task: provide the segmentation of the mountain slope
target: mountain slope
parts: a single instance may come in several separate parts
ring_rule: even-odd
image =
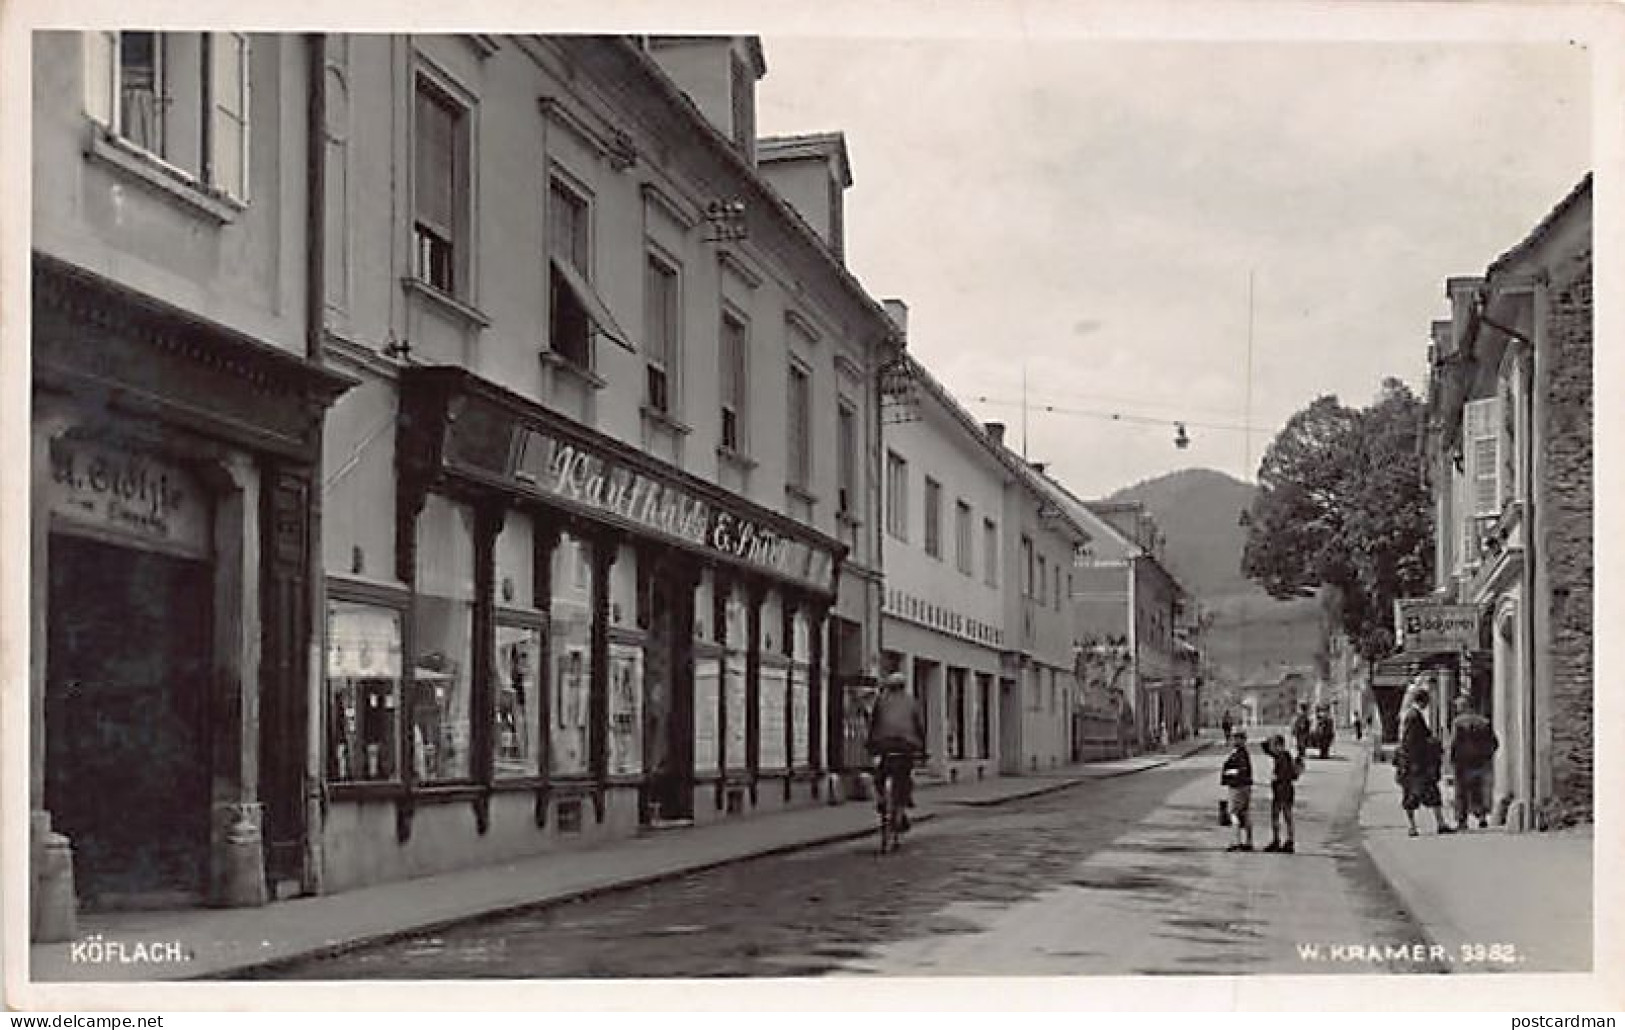
[[[1242,574],[1240,567],[1247,532],[1239,523],[1241,513],[1250,508],[1255,487],[1210,469],[1186,469],[1142,482],[1114,493],[1108,500],[1133,500],[1145,504],[1166,539],[1165,554],[1167,564],[1187,590],[1198,597],[1213,621],[1204,636],[1204,650],[1223,681],[1236,682],[1278,681],[1286,671],[1312,669],[1320,646],[1320,610],[1315,598],[1277,601]]]

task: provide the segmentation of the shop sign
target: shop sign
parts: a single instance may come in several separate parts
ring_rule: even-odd
[[[192,476],[177,466],[132,450],[64,438],[52,441],[50,459],[49,508],[52,516],[86,528],[175,547],[200,555],[207,553],[209,537],[207,497]]]
[[[538,429],[521,430],[520,443],[510,467],[522,489],[616,517],[697,548],[716,552],[732,559],[828,592],[833,589],[834,558],[829,550],[783,534],[744,515],[722,509],[675,484],[661,481],[573,443],[560,440]]]
[[[1423,600],[1395,600],[1397,637],[1403,650],[1414,653],[1431,652],[1455,652],[1477,649],[1480,637],[1479,612],[1477,606],[1444,604]]]

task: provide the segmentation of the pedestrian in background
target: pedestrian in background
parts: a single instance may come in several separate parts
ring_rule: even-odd
[[[1250,802],[1253,779],[1251,761],[1246,745],[1247,737],[1245,732],[1238,727],[1232,737],[1233,749],[1226,758],[1221,770],[1221,783],[1227,790],[1228,807],[1235,830],[1235,841],[1226,851],[1253,851],[1252,828],[1250,818]]]
[[[1221,728],[1223,732],[1226,743],[1230,740],[1234,724],[1231,714],[1225,710],[1221,720]]]
[[[1272,777],[1271,820],[1272,842],[1262,850],[1268,852],[1295,853],[1295,829],[1293,811],[1295,800],[1295,781],[1300,775],[1302,766],[1291,754],[1282,735],[1274,734],[1263,745],[1265,754],[1272,758]],[[1284,826],[1284,841],[1282,832]]]
[[[1309,744],[1309,738],[1311,727],[1307,702],[1302,702],[1293,720],[1291,727],[1297,757],[1300,761],[1305,758]]]
[[[1427,722],[1426,710],[1430,696],[1425,686],[1419,682],[1412,687],[1400,721],[1400,739],[1395,758],[1395,774],[1402,791],[1402,807],[1407,817],[1409,837],[1419,836],[1414,812],[1420,807],[1429,807],[1433,812],[1437,833],[1442,834],[1454,833],[1443,817],[1439,780],[1442,771],[1443,747]]]
[[[1456,826],[1465,831],[1469,826],[1469,815],[1476,816],[1480,828],[1487,828],[1493,758],[1500,744],[1489,720],[1472,709],[1466,697],[1456,700],[1457,715],[1452,725],[1449,756],[1454,775],[1454,793]]]

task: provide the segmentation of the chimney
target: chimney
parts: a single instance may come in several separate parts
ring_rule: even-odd
[[[748,161],[756,161],[755,85],[765,75],[766,67],[759,36],[650,36],[646,47],[655,61],[680,90],[685,93],[712,125],[733,142]]]
[[[984,430],[989,438],[997,445],[1003,446],[1006,427],[1004,423],[996,422],[988,422],[984,424]]]
[[[1469,315],[1478,291],[1485,281],[1481,277],[1451,277],[1446,283],[1446,294],[1451,304],[1450,332],[1444,354],[1458,354],[1464,342],[1463,338],[1469,322]]]
[[[844,136],[840,131],[820,134],[764,138],[756,143],[758,171],[844,264],[844,192],[853,183]]]
[[[887,298],[881,302],[887,315],[897,328],[906,341],[908,333],[909,313],[909,308],[903,300],[895,298]]]

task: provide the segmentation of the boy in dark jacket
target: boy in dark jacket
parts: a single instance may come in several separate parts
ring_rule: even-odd
[[[1252,783],[1252,767],[1246,744],[1246,732],[1237,728],[1232,737],[1233,749],[1224,762],[1221,771],[1221,784],[1227,788],[1229,810],[1236,832],[1235,842],[1226,851],[1253,851],[1252,830],[1250,819],[1250,803]]]
[[[1272,785],[1271,818],[1272,842],[1262,850],[1268,852],[1295,853],[1293,807],[1295,799],[1295,784],[1300,768],[1281,735],[1275,734],[1265,742],[1264,751],[1272,760]],[[1285,830],[1284,843],[1280,833],[1283,823]]]

